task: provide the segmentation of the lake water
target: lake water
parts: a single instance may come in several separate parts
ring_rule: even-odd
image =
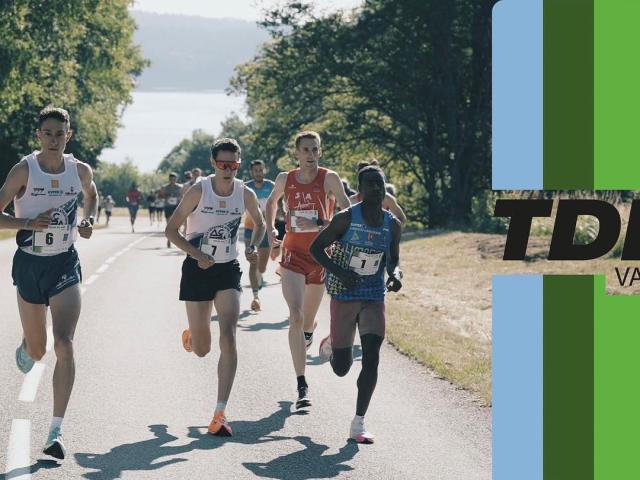
[[[103,151],[99,160],[118,164],[129,158],[144,172],[154,171],[164,157],[184,138],[190,138],[193,131],[199,128],[216,136],[221,130],[221,122],[234,111],[244,118],[244,97],[228,96],[223,92],[133,92],[133,103],[127,107],[121,120],[122,126],[118,131],[115,147]]]

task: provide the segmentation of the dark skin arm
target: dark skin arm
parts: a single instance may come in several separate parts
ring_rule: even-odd
[[[347,289],[351,289],[357,286],[361,279],[359,275],[350,270],[342,268],[332,261],[324,250],[344,235],[349,228],[351,221],[351,214],[350,210],[344,210],[334,216],[328,226],[320,232],[310,247],[310,252],[316,261],[339,279]]]
[[[399,246],[402,226],[399,220],[394,218],[391,227],[391,242],[386,268],[387,268],[388,278],[386,284],[387,290],[391,292],[397,292],[402,288],[402,284],[400,280],[402,278],[402,274],[399,268]]]

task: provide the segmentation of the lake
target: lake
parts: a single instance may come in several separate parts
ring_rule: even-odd
[[[221,130],[221,122],[234,111],[244,118],[244,97],[228,96],[223,92],[160,92],[136,91],[132,93],[133,103],[127,107],[121,120],[122,126],[118,131],[114,148],[104,150],[99,160],[119,164],[129,157],[144,173],[155,170],[163,158],[184,138],[190,138],[193,130],[200,129],[217,136]]]

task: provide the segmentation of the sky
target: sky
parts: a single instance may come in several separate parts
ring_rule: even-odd
[[[194,15],[213,18],[236,18],[251,21],[255,21],[261,18],[261,11],[265,8],[273,7],[284,2],[275,0],[235,0],[231,1],[223,0],[179,0],[136,0],[132,9],[136,10],[159,13],[169,13],[173,14]],[[349,9],[362,4],[364,0],[315,0],[316,8],[321,12],[330,11],[340,8]]]

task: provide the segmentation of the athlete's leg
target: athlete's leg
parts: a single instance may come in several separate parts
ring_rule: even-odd
[[[331,350],[330,363],[334,372],[341,377],[345,376],[349,371],[353,363],[353,345],[355,337],[358,315],[360,307],[360,302],[349,302],[332,299],[330,305],[331,324],[330,329]]]
[[[236,328],[239,315],[240,305],[240,292],[234,289],[227,289],[216,293],[214,301],[219,323],[220,333],[219,345],[220,347],[220,355],[218,365],[218,403],[228,401],[235,376],[237,365],[236,334]]]
[[[305,286],[303,315],[304,321],[303,326],[304,332],[311,333],[314,331],[315,318],[322,300],[325,289],[325,284],[309,284]]]
[[[211,349],[211,335],[210,328],[211,316],[213,301],[185,301],[191,339],[191,347],[193,352],[200,357],[204,357]]]
[[[362,352],[363,350],[362,361],[362,369],[357,381],[358,391],[356,409],[356,415],[361,416],[365,415],[369,405],[371,398],[376,386],[378,373],[379,355],[380,349],[384,338],[373,334],[366,334],[361,336]]]
[[[305,289],[305,275],[292,271],[282,267],[281,274],[283,295],[289,307],[289,331],[288,338],[296,376],[303,376],[305,373],[306,361],[306,350],[303,329]]]
[[[27,354],[35,361],[39,361],[45,354],[47,337],[46,330],[46,305],[42,304],[33,304],[26,302],[17,292],[18,305],[19,313],[23,329],[23,333],[25,341]]]
[[[54,341],[54,348],[57,359],[53,377],[53,390],[54,402],[53,417],[64,417],[65,412],[71,395],[75,377],[75,366],[73,346],[73,339],[81,308],[81,301],[80,284],[75,284],[50,298],[50,306],[51,310]]]
[[[260,274],[260,278],[262,281],[262,276],[266,271],[267,264],[269,259],[270,248],[266,247],[267,248],[258,248],[258,269]]]

